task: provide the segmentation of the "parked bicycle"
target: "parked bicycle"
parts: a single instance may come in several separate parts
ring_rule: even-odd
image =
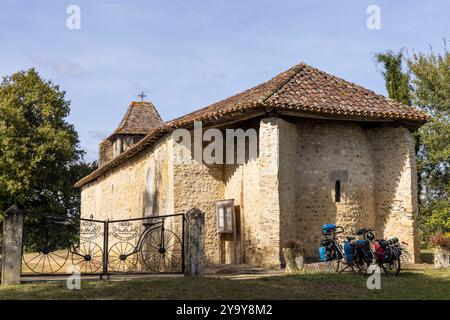
[[[338,272],[342,272],[348,269],[352,271],[365,274],[371,265],[376,264],[382,268],[386,274],[397,275],[400,273],[401,265],[400,258],[402,250],[402,246],[397,238],[393,238],[389,240],[375,240],[374,229],[361,228],[356,232],[358,239],[354,237],[348,236],[342,245],[336,235],[345,232],[342,227],[331,224],[327,224],[322,226],[322,234],[326,237],[321,242],[319,253],[321,260],[326,263],[327,271]]]
[[[398,275],[401,269],[400,256],[402,250],[398,239],[394,238],[387,240],[380,239],[380,240],[375,239],[374,228],[360,228],[356,233],[359,238],[351,249],[353,253],[354,264],[358,266],[359,271],[366,274],[368,269],[371,265],[378,265],[387,274],[394,275]]]
[[[319,249],[319,254],[322,261],[325,262],[326,266],[328,272],[337,272],[340,270],[344,270],[351,267],[347,262],[343,248],[337,236],[339,234],[344,233],[344,228],[337,226],[334,224],[327,224],[322,226],[322,233],[326,239],[321,240],[321,245]]]
[[[398,275],[401,270],[401,255],[403,249],[400,242],[398,238],[395,237],[387,240],[381,239],[376,240],[374,234],[374,229],[363,229],[358,230],[358,232],[369,244],[369,251],[372,258],[373,263],[381,267],[386,274],[393,275]]]

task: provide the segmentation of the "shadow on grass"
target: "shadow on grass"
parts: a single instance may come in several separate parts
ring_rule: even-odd
[[[378,299],[450,299],[450,270],[429,270],[425,271],[413,271],[405,272],[398,277],[381,276],[381,290],[369,290],[366,286],[366,276],[349,273],[338,274],[318,273],[306,273],[298,275],[287,275],[273,276],[253,279],[201,278],[197,279],[187,278],[173,278],[120,281],[88,281],[82,282],[81,290],[69,290],[64,283],[52,283],[28,284],[0,289],[0,299],[240,299]]]

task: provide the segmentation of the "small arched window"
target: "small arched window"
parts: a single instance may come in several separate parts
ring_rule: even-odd
[[[341,185],[340,180],[337,180],[335,184],[335,202],[341,202]]]

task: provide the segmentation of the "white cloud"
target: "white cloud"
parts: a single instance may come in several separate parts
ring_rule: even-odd
[[[82,76],[84,72],[82,66],[77,62],[71,61],[65,58],[61,57],[55,57],[47,55],[42,55],[38,57],[32,59],[37,64],[42,67],[46,67],[51,69],[55,72],[62,75],[72,77],[78,77]]]

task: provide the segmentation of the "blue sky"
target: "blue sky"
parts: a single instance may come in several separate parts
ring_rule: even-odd
[[[80,137],[82,148],[87,151],[87,161],[96,159],[98,142],[115,129],[132,100],[138,100],[137,94],[143,90],[158,109],[164,120],[168,120],[232,95],[267,80],[301,61],[385,95],[384,82],[373,60],[374,53],[391,49],[406,48],[410,51],[427,51],[430,45],[438,51],[443,47],[443,38],[450,38],[450,1],[374,0],[282,1],[187,0],[133,1],[49,1],[0,0],[0,76],[35,66],[44,78],[53,80],[65,90],[72,107],[69,121],[75,125]],[[365,11],[369,5],[378,5],[381,10],[381,30],[370,30],[365,26],[368,15]],[[73,4],[81,8],[81,30],[70,30],[66,27],[67,7]]]

